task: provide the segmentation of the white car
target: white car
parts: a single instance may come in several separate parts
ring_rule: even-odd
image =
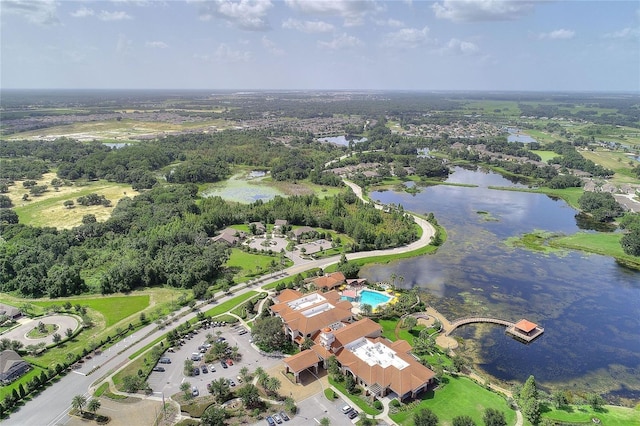
[[[349,413],[352,409],[353,408],[349,405],[344,405],[341,409],[344,414]]]

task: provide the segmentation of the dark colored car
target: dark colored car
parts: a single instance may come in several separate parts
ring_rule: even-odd
[[[274,419],[270,416],[269,415],[266,419],[266,420],[270,426],[275,426],[276,424]]]
[[[201,367],[202,373],[208,373],[208,370],[206,365],[202,365]]]
[[[349,419],[353,419],[359,415],[358,411],[352,410],[347,415]]]
[[[152,371],[157,372],[164,372],[165,370],[165,368],[158,366],[154,367],[153,367]]]
[[[198,369],[197,367],[193,369],[193,374],[194,376],[198,376],[200,373],[199,367]]]
[[[228,367],[227,364],[223,361],[221,361],[221,366],[225,369],[229,368]]]

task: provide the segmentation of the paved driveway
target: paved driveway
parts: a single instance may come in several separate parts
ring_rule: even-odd
[[[53,343],[53,332],[51,335],[41,338],[30,338],[26,336],[30,331],[37,327],[39,322],[46,324],[44,325],[53,324],[59,326],[55,333],[59,333],[64,339],[66,329],[70,328],[75,331],[80,325],[80,323],[76,317],[68,315],[49,315],[51,316],[42,317],[35,319],[29,319],[23,322],[20,326],[1,335],[2,338],[7,338],[11,340],[17,340],[23,343],[25,346],[44,342],[48,345]]]

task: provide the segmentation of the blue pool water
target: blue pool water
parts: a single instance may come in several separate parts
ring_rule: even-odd
[[[390,301],[392,297],[376,292],[371,291],[367,290],[363,290],[360,295],[360,303],[370,305],[374,310],[378,305],[386,303]]]

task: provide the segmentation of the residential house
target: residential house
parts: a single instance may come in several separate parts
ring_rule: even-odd
[[[0,305],[0,316],[5,316],[9,318],[10,319],[14,320],[19,318],[22,317],[22,312],[17,308],[9,305],[1,304]]]
[[[246,235],[243,231],[239,231],[235,229],[231,228],[225,228],[220,234],[216,236],[211,239],[212,241],[216,242],[220,241],[225,243],[229,246],[234,246],[241,242],[246,236]]]
[[[251,222],[249,225],[249,229],[252,230],[253,235],[258,235],[263,234],[266,232],[266,228],[264,224],[261,222]]]
[[[31,369],[31,366],[18,355],[18,353],[12,350],[5,350],[0,353],[0,383],[6,385],[14,381],[23,375]]]

